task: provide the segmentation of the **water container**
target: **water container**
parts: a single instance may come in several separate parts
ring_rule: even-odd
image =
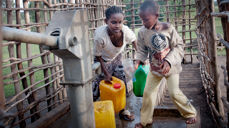
[[[113,102],[109,100],[105,101],[102,101],[94,102],[94,108],[95,122],[96,128],[116,128],[115,119],[115,115],[114,111]]]
[[[143,95],[144,90],[146,81],[147,75],[149,71],[149,65],[143,65],[145,66],[140,65],[136,71],[135,74],[135,78],[133,78],[133,91],[135,95],[135,96],[140,97],[144,96]]]
[[[112,77],[111,85],[110,83],[106,83],[103,79],[100,83],[100,98],[102,101],[105,100],[109,100],[113,101],[113,102],[115,113],[117,113],[121,110],[124,109],[124,108],[126,104],[126,92],[125,85],[123,81],[115,77]]]

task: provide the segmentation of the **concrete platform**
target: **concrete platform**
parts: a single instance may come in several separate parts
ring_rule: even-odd
[[[179,113],[173,104],[169,96],[167,91],[165,95],[164,99],[155,110],[154,117],[154,124],[149,128],[201,128],[199,127],[208,128],[216,128],[214,122],[210,113],[209,107],[206,102],[206,95],[203,93],[202,86],[201,78],[199,72],[199,66],[197,65],[191,64],[193,65],[183,65],[183,71],[180,76],[180,87],[181,89],[187,97],[191,100],[193,105],[197,109],[198,113],[197,119],[198,121],[196,124],[192,125],[187,125],[186,126],[185,119],[181,117]],[[126,108],[132,113],[135,115],[135,120],[130,122],[127,121],[123,121],[119,119],[118,115],[116,115],[116,128],[134,128],[135,124],[140,122],[140,110],[142,103],[142,98],[140,97],[136,97],[132,92],[131,96],[127,98],[127,104]],[[71,119],[70,112],[64,116],[51,125],[50,124],[50,128],[69,128],[70,126],[69,124]],[[199,118],[202,117],[204,118]]]
[[[178,110],[173,106],[158,106],[155,108],[154,115],[154,119],[153,117],[154,122],[152,126],[148,126],[148,128],[200,128],[200,122],[199,109],[197,109],[198,113],[197,119],[198,119],[197,123],[196,124],[188,125],[184,122],[187,121],[183,118],[181,116]],[[132,113],[135,115],[135,120],[130,122],[121,120],[119,118],[117,114],[116,116],[116,127],[119,128],[134,128],[135,124],[140,122],[140,110],[142,103],[142,98],[140,97],[136,97],[133,93],[131,96],[127,98],[127,109]]]

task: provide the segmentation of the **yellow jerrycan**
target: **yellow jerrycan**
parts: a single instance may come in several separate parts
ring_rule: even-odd
[[[106,100],[111,100],[113,102],[115,113],[117,113],[121,110],[125,108],[126,102],[126,94],[125,83],[121,80],[117,78],[112,76],[112,80],[111,83],[108,83],[104,81],[106,80],[102,80],[100,83],[100,97],[101,101]]]
[[[94,102],[94,108],[95,122],[96,128],[116,128],[115,119],[115,114],[114,110],[113,103],[111,100],[108,100],[104,101],[100,101]]]

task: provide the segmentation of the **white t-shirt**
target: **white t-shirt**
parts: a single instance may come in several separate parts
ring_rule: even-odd
[[[123,25],[122,29],[123,35],[123,45],[120,47],[115,47],[112,43],[108,34],[107,29],[108,29],[107,25],[104,25],[99,27],[95,30],[94,43],[94,56],[101,56],[106,62],[111,61],[118,55],[122,52],[123,52],[126,45],[127,44],[129,44],[136,40],[136,37],[134,33],[131,29],[128,28],[128,26]]]

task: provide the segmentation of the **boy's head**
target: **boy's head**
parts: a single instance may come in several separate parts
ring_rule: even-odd
[[[113,7],[108,7],[110,8],[106,9],[105,13],[106,17],[105,22],[108,26],[109,30],[113,33],[116,33],[121,31],[122,29],[122,27],[124,19],[124,15],[120,7],[115,6],[111,6]]]
[[[143,24],[146,28],[150,29],[151,28],[157,23],[159,14],[159,7],[157,3],[152,0],[147,0],[143,2],[140,7],[140,12],[139,14],[143,22]]]

